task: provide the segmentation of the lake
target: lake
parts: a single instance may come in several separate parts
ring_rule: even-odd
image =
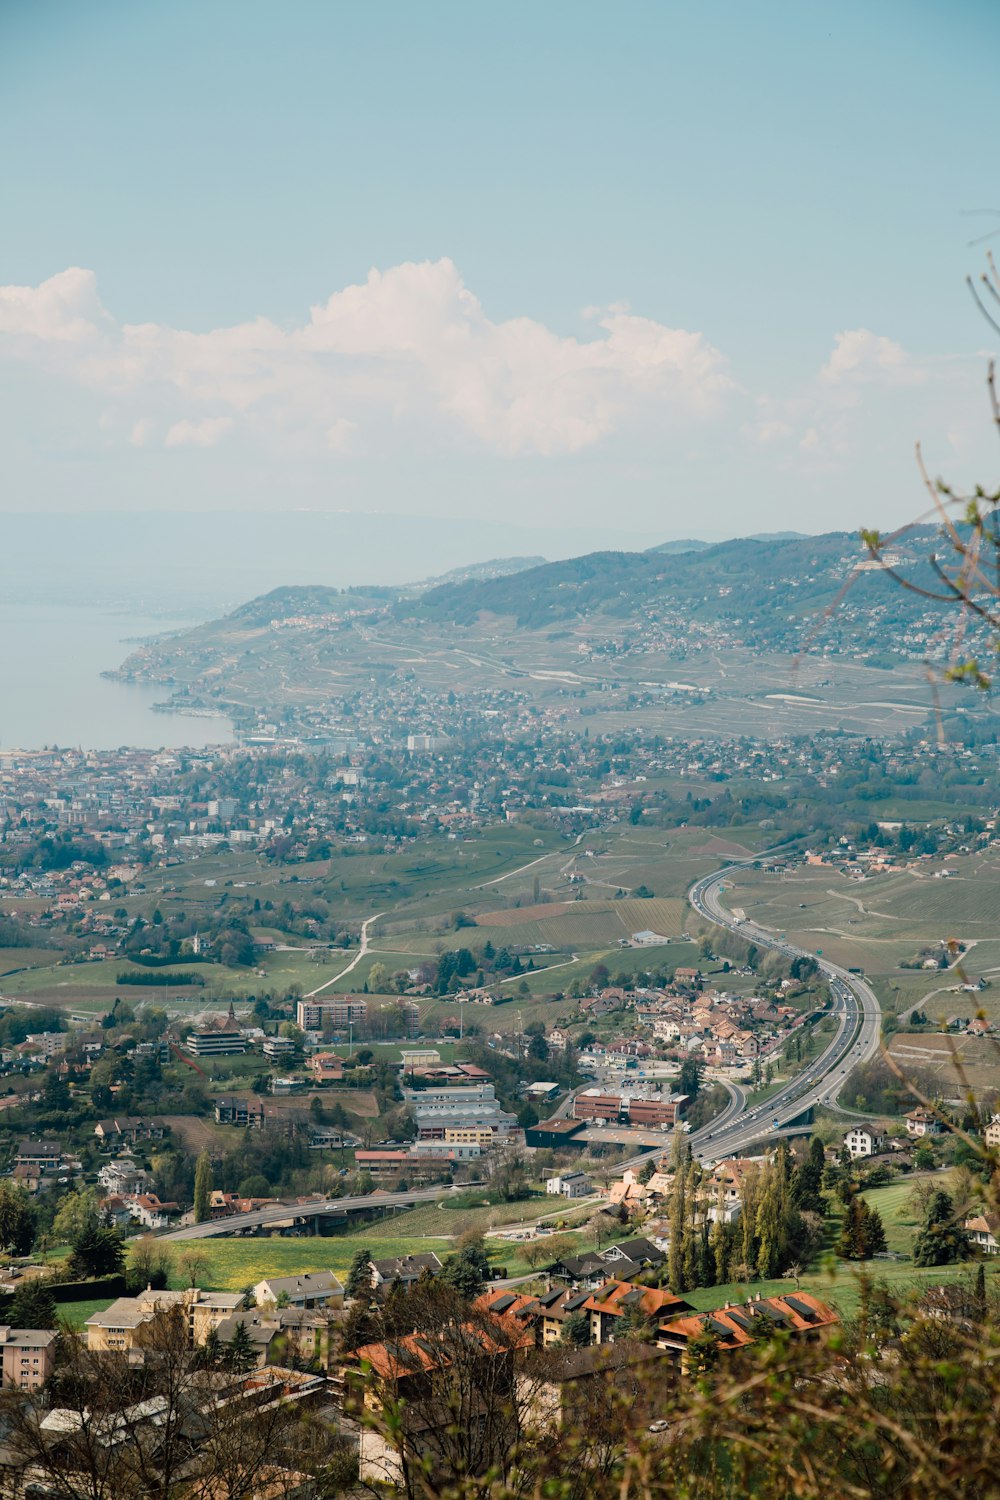
[[[122,747],[173,748],[233,742],[228,720],[152,712],[152,705],[170,696],[167,687],[120,684],[99,675],[120,665],[131,649],[126,639],[158,634],[186,623],[75,604],[0,603],[0,748],[36,748],[49,745],[102,749]]]

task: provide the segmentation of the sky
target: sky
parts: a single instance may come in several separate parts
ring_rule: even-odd
[[[997,453],[983,383],[995,337],[977,315],[963,278],[981,271],[989,244],[970,244],[1000,224],[993,104],[1000,7],[984,0],[839,0],[836,6],[781,0],[450,3],[223,0],[136,5],[133,0],[0,0],[0,439],[4,455],[0,509],[12,512],[233,513],[321,511],[507,524],[519,532],[670,538],[898,525],[925,510],[913,446],[921,441],[929,469],[961,485],[997,483]]]

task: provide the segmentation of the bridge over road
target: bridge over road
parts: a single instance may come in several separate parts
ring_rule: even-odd
[[[279,1202],[254,1211],[185,1226],[158,1237],[162,1241],[177,1242],[216,1237],[250,1234],[291,1221],[305,1225],[323,1220],[347,1219],[351,1214],[385,1208],[406,1208],[445,1197],[452,1189],[438,1186],[393,1193],[377,1193],[361,1196],[301,1201]],[[475,1185],[463,1185],[463,1191]]]

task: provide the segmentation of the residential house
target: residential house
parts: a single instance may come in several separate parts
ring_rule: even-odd
[[[173,1220],[179,1216],[181,1211],[179,1203],[172,1201],[162,1202],[155,1193],[143,1193],[133,1196],[130,1200],[131,1216],[145,1228],[152,1230],[168,1227]]]
[[[288,1276],[264,1278],[252,1288],[258,1307],[270,1303],[278,1305],[312,1309],[319,1308],[342,1308],[344,1300],[344,1287],[335,1275],[327,1270]]]
[[[626,1241],[613,1244],[598,1252],[602,1259],[613,1267],[626,1263],[640,1265],[643,1269],[662,1266],[666,1258],[664,1254],[652,1240],[644,1237],[637,1237]]]
[[[216,1122],[232,1125],[242,1128],[262,1128],[265,1121],[265,1107],[262,1100],[252,1095],[219,1097],[215,1102],[214,1112]]]
[[[370,1261],[372,1288],[377,1291],[397,1284],[407,1290],[425,1275],[437,1275],[442,1268],[442,1262],[436,1254],[429,1252]]]
[[[98,1173],[98,1182],[110,1195],[124,1195],[140,1193],[153,1187],[153,1179],[150,1174],[131,1159],[114,1159],[102,1166]]]
[[[644,1321],[648,1324],[683,1313],[693,1312],[692,1305],[670,1291],[640,1286],[628,1281],[613,1279],[605,1282],[590,1296],[584,1306],[591,1319],[591,1341],[596,1344],[611,1342],[618,1336],[628,1337],[636,1325]]]
[[[290,1356],[306,1364],[316,1362],[324,1368],[329,1366],[332,1341],[331,1319],[328,1312],[295,1307],[239,1309],[218,1325],[217,1336],[221,1342],[230,1343],[240,1323],[245,1327],[256,1352],[258,1368],[284,1361]]]
[[[554,1286],[531,1300],[530,1315],[533,1324],[536,1345],[541,1348],[547,1348],[560,1343],[565,1323],[570,1317],[580,1314],[590,1295],[590,1289],[576,1290],[562,1286]],[[494,1303],[501,1302],[505,1294],[502,1289],[484,1294],[480,1302],[490,1310]],[[525,1309],[521,1316],[528,1316],[529,1309]]]
[[[906,1115],[906,1128],[909,1135],[916,1137],[922,1137],[942,1133],[944,1126],[939,1117],[932,1111],[921,1107],[913,1110]]]
[[[477,1423],[482,1437],[482,1460],[485,1466],[496,1462],[516,1438],[513,1424],[502,1419],[505,1394],[513,1393],[515,1378],[514,1350],[507,1338],[498,1334],[494,1341],[485,1327],[468,1324],[453,1329],[443,1328],[424,1335],[419,1330],[384,1343],[370,1343],[352,1351],[346,1363],[347,1391],[345,1410],[380,1415],[389,1403],[399,1415],[400,1425],[392,1437],[384,1435],[384,1423],[361,1419],[359,1435],[359,1476],[363,1485],[401,1485],[404,1471],[401,1447],[410,1462],[427,1463],[428,1478],[434,1482],[433,1466],[441,1432],[454,1423],[454,1413],[438,1394],[440,1379],[456,1361],[498,1362],[489,1380],[497,1407],[488,1415],[474,1405],[463,1413],[464,1420]]]
[[[853,1127],[845,1134],[843,1145],[853,1159],[869,1157],[882,1151],[885,1147],[885,1137],[880,1133],[865,1127]]]
[[[984,1130],[984,1139],[986,1146],[992,1149],[1000,1148],[1000,1114],[994,1114]]]
[[[588,1197],[594,1192],[594,1187],[589,1178],[582,1171],[575,1171],[550,1178],[546,1182],[546,1190],[548,1194],[561,1196],[568,1199],[576,1199]]]
[[[667,1387],[674,1384],[668,1352],[655,1345],[623,1339],[615,1343],[582,1348],[552,1349],[538,1370],[528,1360],[519,1378],[528,1409],[526,1425],[538,1434],[563,1429],[574,1431],[591,1428],[598,1419],[604,1432],[612,1422],[638,1431],[662,1413]]]
[[[609,1268],[608,1264],[595,1249],[578,1256],[565,1256],[555,1262],[551,1269],[551,1273],[554,1277],[567,1281],[574,1287],[583,1288],[590,1292],[595,1290],[606,1281]],[[636,1263],[629,1274],[639,1274],[642,1268]],[[619,1271],[623,1271],[624,1263],[618,1266]]]
[[[965,1232],[973,1244],[985,1254],[992,1255],[1000,1253],[1000,1214],[985,1212],[966,1219],[963,1226]]]
[[[813,1340],[825,1337],[840,1320],[834,1311],[809,1293],[797,1292],[768,1298],[756,1297],[742,1305],[728,1303],[722,1308],[703,1313],[671,1318],[661,1325],[657,1338],[659,1347],[672,1351],[683,1369],[690,1369],[689,1345],[710,1334],[718,1351],[736,1351],[757,1342],[765,1330],[772,1329],[793,1336]]]
[[[60,1169],[63,1157],[63,1149],[59,1140],[39,1140],[41,1141],[22,1140],[19,1144],[15,1160],[15,1169],[23,1168],[34,1175],[57,1173]]]
[[[337,1053],[327,1051],[313,1054],[306,1060],[306,1068],[314,1077],[314,1082],[322,1086],[334,1084],[342,1082],[344,1077],[343,1060]]]
[[[166,1127],[163,1121],[155,1118],[145,1119],[138,1117],[123,1117],[103,1120],[98,1122],[94,1129],[94,1134],[103,1145],[133,1144],[140,1140],[158,1140],[163,1138],[166,1132]]]

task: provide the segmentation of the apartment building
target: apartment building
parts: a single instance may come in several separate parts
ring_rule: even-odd
[[[26,1390],[37,1390],[53,1372],[57,1333],[47,1330],[19,1329],[0,1324],[0,1355],[2,1359],[2,1383],[4,1387],[14,1386]]]
[[[346,1030],[349,1026],[363,1023],[367,1016],[367,1001],[353,997],[340,997],[328,999],[308,999],[297,1001],[296,1023],[303,1031]]]

